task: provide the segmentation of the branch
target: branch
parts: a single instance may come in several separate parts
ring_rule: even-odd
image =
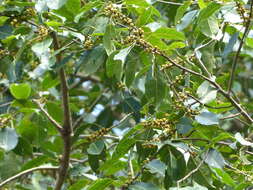
[[[43,170],[58,170],[59,168],[60,167],[48,166],[41,166],[33,168],[26,170],[25,170],[11,177],[0,183],[0,188],[7,184],[7,183],[11,183],[10,182],[15,180],[22,176],[30,173],[34,171]]]
[[[110,139],[119,141],[120,139],[121,138],[116,136],[110,135],[103,135],[103,138],[108,139]],[[83,138],[87,138],[91,136],[92,135],[81,135],[78,137]]]
[[[206,159],[208,154],[208,151],[207,151],[203,159],[195,169],[190,172],[185,176],[179,180],[178,179],[177,184],[179,187],[179,183],[180,183],[188,178],[196,172],[198,171],[201,166],[202,166]]]
[[[200,73],[196,72],[181,65],[172,60],[172,59],[163,52],[162,51],[160,55],[166,59],[168,61],[178,68],[184,71],[199,77],[207,81],[211,84],[225,97],[229,100],[238,111],[239,112],[243,115],[243,117],[249,121],[251,123],[253,123],[253,119],[251,117],[243,107],[238,103],[237,102],[231,95],[221,88],[221,86],[213,80],[205,76]]]
[[[81,84],[86,81],[91,81],[95,83],[96,83],[100,82],[99,78],[91,76],[87,76],[77,75],[72,75],[75,77],[79,78],[80,80],[72,85],[70,86],[70,90],[71,89],[75,88]]]
[[[61,188],[67,175],[70,160],[71,144],[72,126],[72,122],[71,115],[69,105],[69,95],[67,81],[65,72],[63,67],[59,71],[61,85],[62,97],[62,103],[63,107],[64,115],[63,129],[61,130],[61,134],[63,141],[63,147],[64,145],[63,153],[60,166],[59,171],[56,182],[55,190],[61,190]],[[54,50],[56,51],[60,49],[60,45],[57,36],[55,32],[52,33],[52,34],[54,46]],[[60,53],[56,55],[56,57],[58,64],[62,61],[61,53]]]
[[[253,9],[253,1],[251,0],[250,8],[250,12],[249,17],[247,21],[243,35],[237,51],[233,61],[231,73],[228,86],[228,93],[230,93],[232,88],[232,85],[234,80],[235,72],[239,57],[240,53],[246,37],[248,33],[248,32],[250,29],[251,21]]]
[[[50,115],[42,106],[39,102],[40,101],[34,100],[32,101],[35,102],[38,106],[40,109],[48,119],[56,128],[60,133],[62,129],[62,127],[57,121],[53,119]]]

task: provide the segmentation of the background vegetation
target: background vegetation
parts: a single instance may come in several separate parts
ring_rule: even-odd
[[[120,190],[163,190],[168,189],[197,190],[214,189],[239,190],[252,188],[253,174],[253,143],[252,139],[253,107],[252,59],[253,53],[252,0],[176,0],[125,0],[112,2],[97,0],[45,0],[30,1],[0,0],[0,85],[1,89],[0,106],[0,189],[37,190],[63,189],[74,190],[101,190],[105,189]]]

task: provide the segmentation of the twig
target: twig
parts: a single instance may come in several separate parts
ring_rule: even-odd
[[[76,88],[77,87],[81,84],[86,81],[91,81],[95,83],[101,82],[100,81],[97,77],[89,76],[75,75],[72,76],[79,78],[80,80],[72,85],[71,84],[70,89]]]
[[[232,85],[234,80],[235,72],[239,57],[240,53],[246,37],[248,34],[250,28],[252,15],[253,9],[253,1],[251,0],[250,7],[250,12],[245,28],[242,38],[237,51],[232,64],[232,68],[230,77],[228,87],[228,93],[231,93]]]
[[[103,138],[115,140],[118,140],[116,141],[120,140],[120,138],[116,136],[110,135],[104,135]],[[83,138],[87,138],[91,136],[89,135],[81,135],[78,137]]]
[[[198,99],[192,95],[191,94],[187,94],[187,96],[188,96],[196,101],[196,102],[193,103],[188,106],[191,106],[195,104],[195,103],[199,103],[204,106],[208,108],[215,109],[223,109],[232,107],[232,105],[224,106],[216,107],[205,104],[204,104]]]
[[[240,113],[235,113],[237,114],[232,114],[222,118],[220,118],[220,120],[224,120],[234,118],[242,114]]]
[[[56,183],[55,190],[61,190],[61,188],[63,184],[66,177],[69,165],[70,160],[71,144],[72,126],[72,122],[70,110],[69,105],[69,95],[67,81],[65,72],[63,67],[59,71],[61,85],[62,97],[62,101],[64,116],[63,129],[61,130],[61,134],[63,141],[63,147],[64,145],[63,151],[63,155],[61,159],[61,162],[58,175],[56,181]],[[52,33],[52,34],[54,46],[54,50],[56,51],[60,49],[60,45],[57,36],[55,32]],[[60,63],[62,59],[61,54],[62,53],[60,53],[56,55],[57,62]]]
[[[174,5],[179,5],[179,6],[184,4],[180,3],[172,2],[161,0],[156,0],[156,2],[164,3]]]
[[[50,166],[41,166],[33,168],[26,170],[25,170],[7,179],[0,183],[0,188],[7,184],[7,183],[11,183],[10,182],[15,180],[22,176],[30,173],[35,171],[42,170],[58,170],[59,168],[60,167]]]
[[[42,106],[39,102],[38,100],[33,100],[33,102],[35,102],[38,106],[39,108],[44,114],[48,119],[56,128],[60,133],[62,131],[62,127],[57,121],[53,119],[50,115]]]
[[[198,171],[201,166],[202,166],[206,159],[208,154],[208,151],[207,151],[204,157],[197,167],[190,172],[185,176],[179,180],[178,179],[177,184],[178,188],[180,183],[188,178],[196,172]]]
[[[9,105],[13,102],[8,102],[0,104],[0,107],[4,107]]]
[[[213,85],[218,91],[219,92],[230,101],[233,105],[243,116],[246,119],[252,123],[253,123],[253,119],[251,117],[243,107],[228,93],[224,90],[222,89],[220,85],[213,80],[208,77],[205,76],[199,73],[185,67],[179,64],[174,61],[168,56],[163,52],[161,52],[161,56],[165,57],[164,58],[175,66],[184,71],[199,77],[207,81]]]

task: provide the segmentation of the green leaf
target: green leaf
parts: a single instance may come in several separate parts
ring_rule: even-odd
[[[115,30],[114,25],[110,24],[108,24],[106,28],[106,29],[103,39],[103,44],[108,56],[113,52],[115,51],[115,47],[113,42],[112,39],[113,38],[115,34]]]
[[[7,128],[4,128],[0,129],[0,148],[4,149],[5,151],[9,151],[15,148],[18,143],[18,136],[15,130],[16,129],[5,127]]]
[[[205,160],[205,161],[209,166],[213,168],[217,168],[222,169],[225,165],[226,163],[222,155],[218,151],[214,149],[210,149],[208,152],[207,157]]]
[[[164,177],[165,175],[166,165],[162,162],[159,160],[155,159],[145,165],[145,169],[146,168],[153,174],[157,173],[158,174]]]
[[[218,3],[214,2],[212,2],[208,4],[207,7],[206,7],[200,11],[200,14],[199,12],[197,23],[200,25],[202,22],[203,21],[207,19],[211,16],[222,7],[222,5]]]
[[[74,14],[78,13],[81,7],[81,4],[80,0],[67,0],[65,4],[67,10],[72,13]]]
[[[154,16],[159,17],[160,17],[160,12],[152,6],[150,6],[148,7],[143,9],[142,15],[141,13],[137,21],[137,26],[142,26],[147,24],[151,22],[153,22],[153,18]]]
[[[114,57],[118,52],[119,51],[117,51],[113,52],[107,59],[106,64],[106,73],[109,78],[113,78],[111,77],[116,76],[116,77],[120,82],[122,74],[123,70],[123,65],[122,61],[118,60],[115,60]]]
[[[9,25],[2,25],[4,26],[0,26],[0,40],[7,38],[7,37],[12,35],[12,27]]]
[[[129,188],[129,190],[160,190],[158,187],[150,183],[138,182],[133,185],[130,185]]]
[[[188,187],[179,188],[175,187],[169,189],[171,190],[209,190],[207,188],[198,184],[194,182],[194,186],[193,187],[187,186]]]
[[[87,53],[82,63],[82,68],[87,75],[89,75],[95,73],[100,67],[103,63],[106,55],[103,46],[97,46],[89,52]]]
[[[108,178],[103,178],[105,179],[99,179],[95,181],[92,185],[88,187],[88,190],[103,190],[107,188],[108,186],[112,184],[113,180]]]
[[[47,0],[46,3],[47,1],[47,6],[51,9],[58,9],[62,7],[66,2],[68,0]]]
[[[217,18],[213,15],[211,16],[207,19],[202,21],[200,25],[200,29],[202,33],[208,37],[213,38],[211,39],[216,39],[216,37],[219,31],[220,31],[219,26],[219,24]]]
[[[237,32],[233,34],[229,40],[228,44],[226,45],[222,54],[222,58],[224,59],[227,58],[227,57],[229,54],[230,53],[233,51],[233,48],[237,41],[239,36],[239,32]]]
[[[206,104],[216,99],[217,94],[217,90],[213,88],[209,82],[208,81],[204,81],[198,88],[197,90],[197,94],[200,99],[200,101],[204,104]]]
[[[132,147],[135,145],[136,141],[135,139],[131,139],[123,138],[118,144],[114,152],[113,151],[112,159],[115,160],[116,160],[124,156],[130,149]]]
[[[13,96],[17,99],[28,99],[31,93],[31,88],[29,84],[25,83],[20,83],[22,84],[11,84],[10,87],[10,91]]]
[[[217,125],[219,124],[219,120],[217,115],[211,112],[208,111],[204,111],[199,114],[200,115],[195,116],[195,120],[199,123],[203,125]]]
[[[80,190],[87,186],[88,182],[88,180],[86,179],[81,179],[79,180],[69,187],[68,190]]]
[[[161,27],[151,34],[151,35],[156,37],[159,38],[169,40],[179,40],[184,41],[185,39],[185,37],[183,33],[178,31],[177,30],[173,28]]]
[[[90,144],[87,150],[88,154],[95,155],[100,155],[104,148],[105,147],[104,142],[103,140],[98,140],[100,141],[97,141],[93,143]]]
[[[50,38],[47,38],[47,39],[41,42],[34,44],[31,49],[38,55],[41,55],[47,51],[48,51],[48,49],[52,43],[54,41]]]
[[[178,25],[178,23],[181,19],[188,8],[191,4],[191,1],[185,1],[183,5],[180,6],[177,10],[175,17],[175,22],[174,20],[176,26],[177,23]]]
[[[180,122],[176,124],[177,131],[181,134],[186,134],[193,128],[192,123],[192,122],[189,118],[185,117],[182,118],[178,121]]]
[[[123,49],[118,52],[120,53],[118,53],[114,56],[114,60],[120,60],[124,65],[126,58],[127,57],[131,50],[134,46],[130,46],[128,47]]]
[[[212,170],[214,170],[217,176],[218,177],[219,177],[221,181],[228,185],[232,187],[235,187],[236,185],[236,184],[229,174],[227,173],[223,170],[219,168],[215,168]]]
[[[4,24],[9,18],[10,17],[4,16],[0,16],[0,26],[4,25]]]

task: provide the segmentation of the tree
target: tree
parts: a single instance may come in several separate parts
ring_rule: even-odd
[[[201,0],[196,1],[126,0],[112,2],[96,0],[46,0],[28,1],[2,0],[0,8],[0,72],[1,76],[0,123],[0,189],[65,189],[76,190],[83,189],[94,190],[113,189],[118,190],[217,189],[252,189],[253,174],[252,169],[253,156],[252,127],[253,120],[252,51],[252,0],[225,0],[221,1]]]

